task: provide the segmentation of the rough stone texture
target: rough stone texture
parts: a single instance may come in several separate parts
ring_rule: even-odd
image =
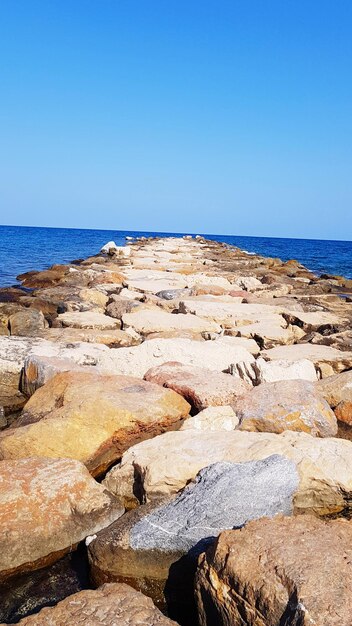
[[[347,371],[340,374],[329,377],[317,382],[317,388],[320,393],[334,410],[338,419],[352,426],[352,371]]]
[[[106,308],[106,314],[116,319],[121,320],[123,315],[130,312],[137,307],[142,306],[133,300],[125,298],[118,298],[118,297],[112,301]]]
[[[264,349],[268,349],[278,345],[287,345],[292,344],[300,339],[305,335],[304,331],[297,326],[286,326],[284,320],[281,316],[273,316],[273,320],[267,319],[253,323],[234,327],[231,333],[236,333],[238,336],[256,339]]]
[[[264,383],[251,389],[246,395],[239,399],[236,405],[236,411],[240,421],[241,430],[280,433],[286,430],[301,431],[306,432],[314,436],[327,437],[337,435],[337,423],[335,415],[314,384],[308,381],[300,380],[286,380],[270,383]]]
[[[196,592],[201,626],[229,626],[244,624],[248,626],[350,626],[352,610],[351,590],[352,578],[352,524],[345,520],[324,522],[312,516],[281,517],[252,521],[242,530],[226,531],[221,534],[215,546],[200,557],[196,583]]]
[[[48,342],[34,338],[27,338],[0,336],[0,406],[4,407],[6,413],[10,413],[23,407],[26,399],[19,389],[21,372],[25,358],[33,348],[43,344],[49,346]]]
[[[100,375],[92,373],[78,372],[64,372],[55,376],[44,386],[37,390],[27,403],[25,411],[13,424],[12,428],[2,432],[0,436],[0,459],[16,459],[35,455],[47,457],[65,457],[77,459],[85,463],[89,470],[95,475],[99,474],[120,457],[129,446],[136,442],[176,427],[181,419],[189,414],[189,404],[179,395],[173,391],[133,377]]]
[[[249,384],[228,374],[220,372],[213,372],[205,368],[200,368],[170,361],[147,371],[144,377],[147,381],[153,382],[168,388],[172,389],[183,396],[193,407],[199,411],[210,406],[235,405],[236,401],[247,392],[250,388]]]
[[[84,590],[70,596],[53,607],[43,608],[38,614],[27,617],[19,622],[20,626],[61,626],[65,625],[86,626],[177,626],[175,622],[165,616],[155,607],[150,599],[127,585],[118,583],[102,585],[98,590]]]
[[[159,309],[156,307],[149,309],[145,308],[129,313],[123,315],[122,320],[124,329],[131,327],[135,329],[138,333],[145,336],[152,333],[165,331],[168,332],[175,330],[201,333],[208,332],[220,333],[221,327],[214,322],[205,320],[193,315],[173,314]]]
[[[137,493],[140,500],[152,501],[162,496],[176,493],[195,477],[199,470],[213,463],[221,461],[242,462],[263,459],[275,453],[290,459],[296,464],[300,478],[300,484],[294,499],[295,509],[299,511],[313,509],[320,515],[339,512],[350,508],[352,489],[352,443],[343,439],[328,438],[324,439],[314,438],[308,434],[288,431],[281,434],[244,432],[236,430],[228,432],[220,431],[207,432],[184,430],[165,434],[134,446],[124,453],[121,464],[113,468],[107,475],[103,483],[111,492],[122,496],[128,507],[135,505]]]
[[[239,419],[231,406],[217,406],[215,407],[211,406],[201,411],[197,414],[186,419],[179,430],[206,430],[210,431],[219,430],[233,430],[239,425]]]
[[[242,379],[247,380],[256,385],[266,382],[273,382],[287,380],[307,380],[313,382],[317,381],[317,374],[313,363],[307,359],[303,359],[296,361],[279,360],[275,361],[266,361],[260,356],[255,362],[247,367],[246,364],[237,364],[236,370]]]
[[[93,343],[102,344],[112,348],[133,346],[141,343],[141,337],[131,329],[127,332],[119,329],[105,330],[84,329],[64,328],[48,328],[41,332],[39,336],[52,342],[71,343]]]
[[[98,307],[103,311],[108,301],[108,297],[101,291],[97,289],[90,288],[86,288],[79,291],[79,298],[85,302],[88,302]]]
[[[323,378],[348,369],[352,367],[352,352],[341,351],[329,346],[305,343],[287,346],[278,346],[263,352],[262,355],[266,360],[282,360],[295,361],[303,359],[307,359],[313,362],[316,367],[320,369],[321,374]]]
[[[175,618],[180,618],[176,613],[178,603],[192,607],[193,593],[192,579],[197,557],[222,530],[241,526],[249,520],[280,513],[291,514],[293,496],[297,489],[299,479],[295,464],[287,459],[276,455],[263,460],[240,464],[226,463],[217,463],[202,470],[195,479],[182,493],[151,510],[149,505],[143,506],[131,512],[102,532],[89,544],[89,556],[94,584],[110,581],[124,581],[148,594],[159,607],[164,608],[164,593]],[[179,571],[176,577],[173,573],[173,563]],[[181,560],[182,555],[187,555]]]
[[[110,524],[122,514],[124,510],[119,500],[115,500],[102,486],[92,479],[86,468],[79,462],[67,459],[45,459],[36,457],[13,461],[0,461],[0,581],[18,573],[39,568],[57,559],[88,535],[93,534]]]
[[[116,329],[120,329],[120,321],[112,318],[102,313],[90,311],[86,311],[84,312],[68,312],[59,315],[57,319],[58,323],[65,327],[85,329],[98,329],[103,330]]]
[[[229,369],[231,364],[244,361],[252,364],[254,357],[243,347],[232,341],[232,337],[220,337],[212,341],[199,341],[186,338],[166,338],[150,339],[137,346],[129,348],[120,348],[117,352],[116,358],[111,355],[110,371],[116,373],[143,377],[147,370],[168,361],[179,361],[186,365],[193,365],[199,367],[205,366],[214,371],[224,371]]]
[[[43,313],[35,309],[26,308],[13,314],[9,318],[9,327],[11,335],[33,337],[37,336],[40,332],[45,327],[46,323]]]

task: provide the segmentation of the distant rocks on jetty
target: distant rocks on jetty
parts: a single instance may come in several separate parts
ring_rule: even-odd
[[[129,238],[126,247],[110,241],[93,257],[20,275],[20,287],[0,289],[0,593],[0,622],[32,625],[69,623],[108,626],[127,625],[244,626],[305,623],[350,626],[352,459],[352,284],[341,277],[316,276],[298,262],[267,258],[200,237],[178,238]]]

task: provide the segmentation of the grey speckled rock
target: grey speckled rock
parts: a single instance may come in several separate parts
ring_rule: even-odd
[[[189,486],[171,502],[149,514],[139,521],[131,531],[130,540],[132,549],[151,549],[188,551],[198,542],[207,537],[216,537],[222,529],[242,526],[249,520],[281,513],[288,514],[292,513],[292,498],[298,486],[298,474],[294,463],[278,455],[273,455],[263,460],[237,464],[226,462],[216,463],[200,471],[193,484]]]
[[[193,593],[193,580],[198,556],[222,530],[240,527],[249,520],[281,513],[289,515],[293,507],[293,497],[298,487],[299,477],[294,463],[279,455],[273,455],[265,459],[239,464],[227,462],[216,463],[201,470],[194,481],[179,494],[159,502],[156,509],[154,503],[141,506],[131,511],[102,531],[89,546],[89,557],[93,581],[97,585],[106,582],[126,582],[150,596],[159,608],[164,609],[167,601],[169,615],[181,624],[195,624]]]

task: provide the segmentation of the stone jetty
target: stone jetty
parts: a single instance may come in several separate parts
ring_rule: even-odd
[[[171,625],[190,626],[351,626],[352,566],[352,281],[339,276],[316,275],[297,262],[264,257],[203,237],[129,239],[125,247],[108,241],[95,256],[21,275],[17,286],[0,289],[0,624],[81,624],[109,626]]]

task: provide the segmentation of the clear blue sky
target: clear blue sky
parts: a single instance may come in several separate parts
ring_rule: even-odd
[[[352,239],[352,0],[0,0],[0,223],[6,224],[202,232],[227,234]]]

